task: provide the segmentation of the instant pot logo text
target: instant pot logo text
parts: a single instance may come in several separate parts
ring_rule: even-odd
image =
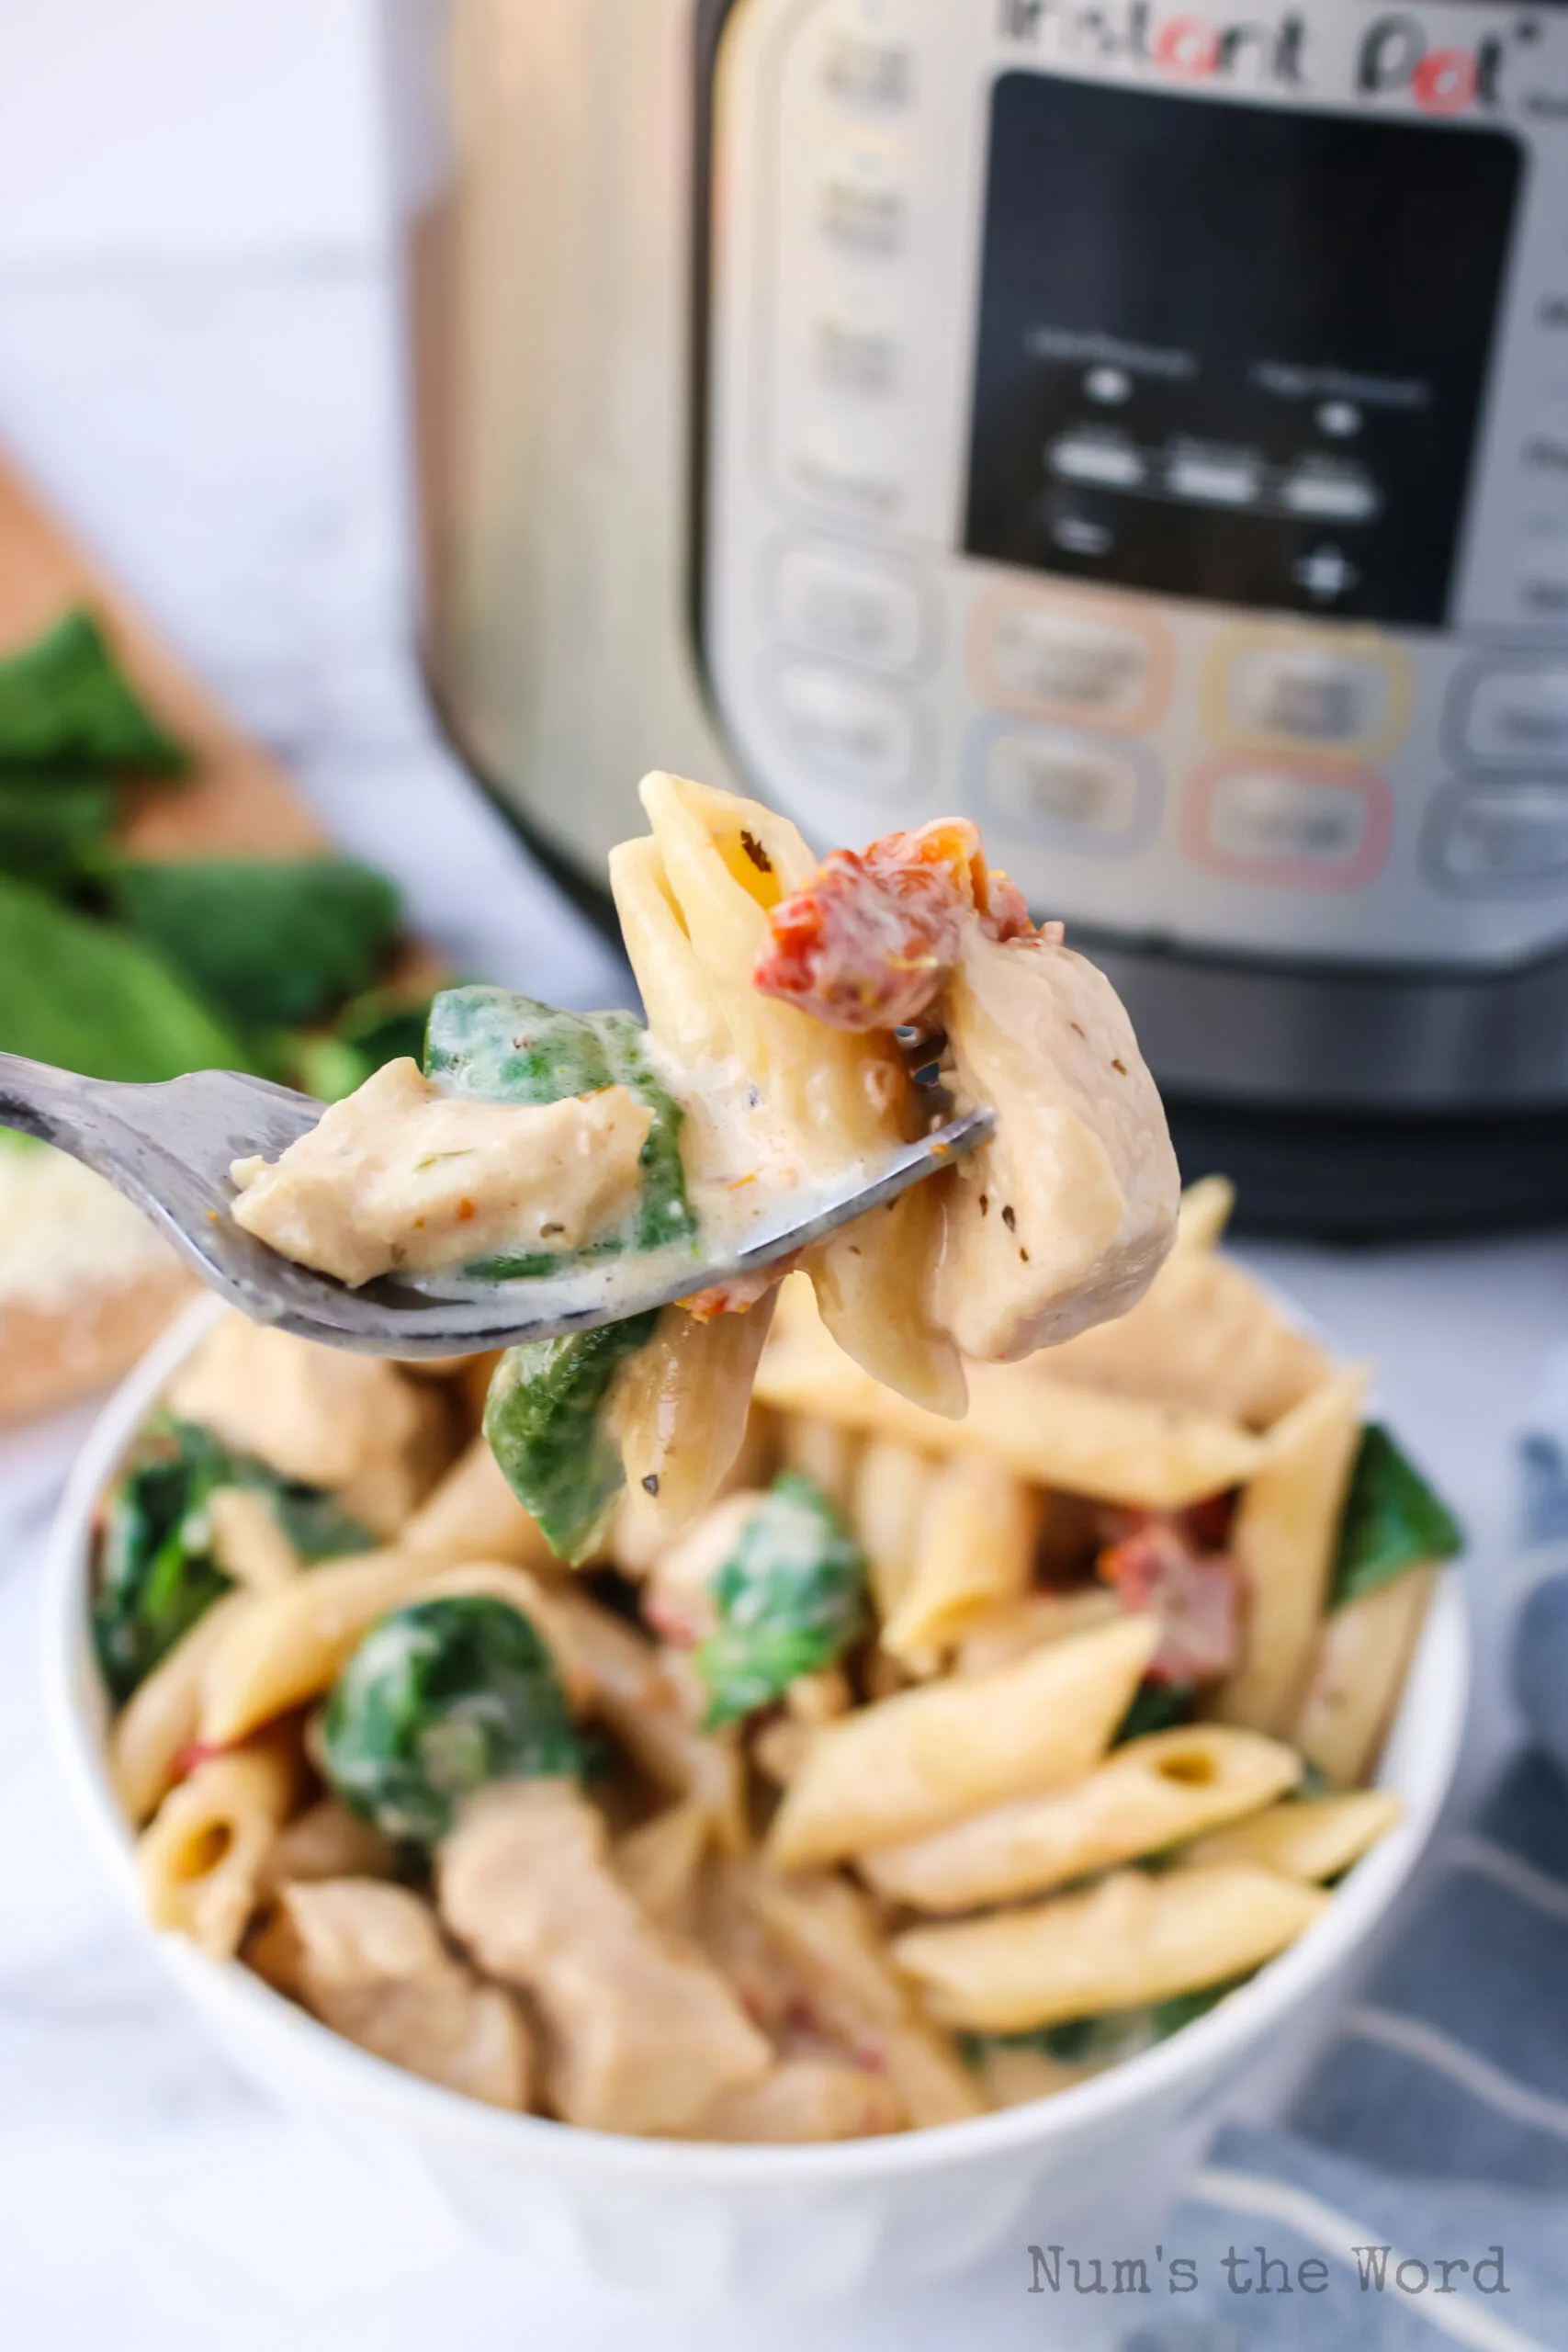
[[[1187,83],[1303,90],[1312,80],[1308,20],[1293,9],[1272,18],[1224,17],[1184,8],[1163,12],[1147,0],[999,0],[1002,38],[1068,62],[1088,64],[1099,60],[1147,64],[1156,75]],[[1356,39],[1351,74],[1351,94],[1367,101],[1400,101],[1428,116],[1454,116],[1496,105],[1507,51],[1513,40],[1532,38],[1536,28],[1526,21],[1465,47],[1433,40],[1419,17],[1393,11],[1374,18]]]

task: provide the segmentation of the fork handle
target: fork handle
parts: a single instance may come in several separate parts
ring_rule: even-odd
[[[88,1159],[85,1129],[96,1081],[9,1052],[0,1052],[0,1126],[12,1128],[53,1145],[76,1158]]]

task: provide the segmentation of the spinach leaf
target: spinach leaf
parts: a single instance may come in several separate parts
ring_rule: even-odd
[[[583,1758],[549,1650],[526,1616],[489,1596],[448,1596],[410,1604],[384,1618],[367,1634],[337,1680],[325,1711],[322,1747],[327,1778],[342,1799],[393,1839],[432,1843],[451,1827],[454,1800],[492,1781],[535,1777],[581,1777]]]
[[[1128,2055],[1148,2042],[1150,2012],[1145,2008],[1068,2019],[1036,2029],[999,2034],[963,2033],[958,2038],[961,2055],[972,2065],[978,2065],[992,2049],[1024,2049],[1065,2064],[1078,2064],[1093,2060],[1108,2062]]]
[[[863,1630],[866,1621],[866,1560],[825,1493],[805,1474],[786,1472],[776,1477],[767,1497],[741,1528],[735,1549],[711,1582],[719,1624],[696,1650],[696,1665],[708,1694],[705,1727],[715,1728],[775,1702],[797,1678],[831,1665]]]
[[[99,1667],[113,1700],[120,1705],[231,1581],[214,1562],[201,1507],[221,1480],[222,1449],[206,1431],[184,1423],[148,1442],[110,1499],[100,1551],[99,1582],[92,1608],[92,1634]]]
[[[1147,1736],[1182,1725],[1191,1719],[1195,1695],[1193,1685],[1181,1683],[1166,1683],[1146,1679],[1140,1684],[1111,1743],[1113,1747]]]
[[[58,776],[38,770],[8,771],[0,766],[0,871],[54,891],[64,890],[90,873],[107,847],[114,809],[114,791],[110,784],[63,770]]]
[[[1373,1423],[1364,1429],[1340,1526],[1338,1549],[1327,1605],[1331,1611],[1379,1589],[1413,1566],[1452,1556],[1462,1548],[1464,1536],[1458,1521],[1403,1453],[1386,1427]]]
[[[0,766],[90,763],[97,766],[128,767],[164,775],[179,775],[188,763],[185,752],[149,714],[120,673],[99,624],[89,611],[76,607],[29,645],[0,662]]]
[[[440,993],[432,1001],[425,1046],[425,1073],[449,1091],[486,1100],[545,1104],[621,1083],[653,1114],[640,1158],[643,1191],[631,1246],[642,1251],[696,1238],[696,1221],[689,1203],[678,1141],[684,1114],[656,1077],[648,1055],[646,1034],[631,1015],[616,1011],[582,1014],[565,1012],[502,988],[470,986]],[[487,1262],[481,1272],[491,1279],[559,1269],[560,1259]]]
[[[283,860],[230,858],[119,864],[110,875],[111,896],[124,921],[175,964],[217,1008],[241,1026],[260,1028],[308,1022],[370,984],[400,922],[397,888],[383,876],[345,858],[322,857]]]
[[[249,1057],[236,1037],[215,1019],[152,951],[107,925],[62,907],[40,892],[0,876],[0,1046],[89,1076],[151,1083],[205,1068],[246,1069]]]
[[[306,1564],[375,1548],[373,1533],[341,1510],[332,1494],[282,1476],[255,1457],[231,1453],[212,1433],[195,1424],[172,1420],[149,1431],[109,1502],[101,1550],[99,1584],[93,1609],[93,1631],[99,1665],[112,1695],[120,1704],[231,1582],[215,1560],[206,1507],[217,1488],[241,1487],[264,1491],[285,1534]]]
[[[492,1376],[484,1416],[484,1433],[509,1485],[538,1524],[554,1554],[574,1565],[589,1555],[603,1532],[625,1481],[619,1450],[607,1427],[607,1409],[615,1376],[624,1360],[651,1341],[658,1320],[657,1310],[589,1331],[515,1347],[506,1351]]]

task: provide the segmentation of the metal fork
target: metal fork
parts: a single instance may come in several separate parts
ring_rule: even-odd
[[[811,1194],[811,1214],[791,1216],[787,1199],[740,1250],[714,1259],[661,1253],[630,1272],[626,1260],[487,1285],[418,1286],[384,1278],[355,1290],[282,1257],[233,1222],[231,1161],[256,1153],[272,1159],[318,1123],[321,1103],[255,1077],[211,1070],[147,1086],[93,1080],[0,1052],[0,1122],[57,1147],[94,1170],[144,1212],[204,1282],[248,1317],[306,1339],[362,1353],[408,1359],[468,1353],[583,1330],[669,1304],[767,1267],[896,1196],[989,1137],[995,1122],[988,1108],[971,1112],[891,1152],[871,1173]]]

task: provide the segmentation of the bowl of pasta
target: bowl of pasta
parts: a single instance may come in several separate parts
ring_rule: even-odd
[[[766,811],[660,778],[653,836],[615,869],[654,1040],[493,991],[455,990],[390,1112],[351,1099],[324,1148],[245,1179],[275,1245],[392,1263],[414,1203],[451,1263],[467,1197],[441,1161],[491,1148],[489,1114],[453,1143],[451,1095],[592,1118],[557,1187],[479,1200],[488,1252],[568,1233],[586,1251],[668,1248],[692,1198],[794,1177],[790,1141],[824,1106],[899,1120],[911,1061],[984,1084],[998,1126],[975,1159],[747,1289],[479,1358],[407,1365],[320,1347],[199,1302],[107,1407],[73,1474],[53,1544],[48,1674],[62,1756],[102,1854],[221,2046],[258,2082],[376,2148],[398,2147],[486,2234],[521,2250],[564,2228],[604,2277],[682,2296],[822,2297],[951,2274],[1002,2241],[1152,2227],[1185,2158],[1262,2055],[1297,2040],[1392,1905],[1442,1804],[1462,1729],[1467,1668],[1451,1516],[1366,1402],[1368,1367],[1343,1364],[1220,1247],[1230,1188],[1211,1179],[1180,1196],[1153,1091],[1105,983],[1017,910],[966,835],[847,861],[819,904],[804,845]],[[560,1205],[604,1195],[617,1125],[630,1136],[609,1238]],[[760,1004],[738,1004],[695,966],[744,953]],[[798,1059],[818,1017],[837,1037],[815,1091]],[[910,1001],[908,975],[946,956],[949,993]],[[683,1093],[676,1034],[704,1068],[705,1102]],[[897,934],[896,985],[855,962]],[[798,1127],[768,1121],[794,1086]]]

